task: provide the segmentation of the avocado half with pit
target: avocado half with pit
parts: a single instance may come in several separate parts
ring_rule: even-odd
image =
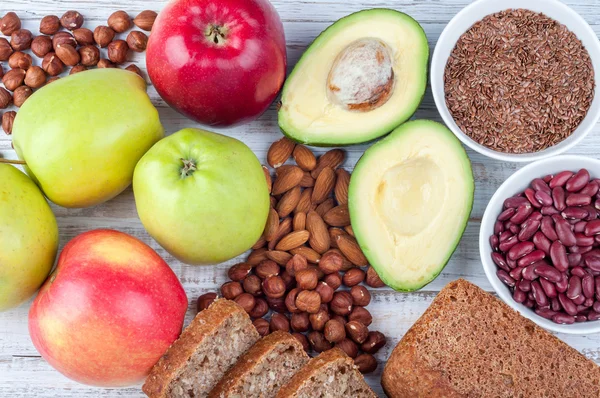
[[[369,141],[386,134],[410,118],[419,106],[426,89],[429,49],[426,35],[419,23],[406,14],[390,9],[372,9],[355,13],[337,21],[316,38],[300,59],[284,85],[278,117],[279,125],[284,134],[295,141],[318,146],[328,146],[354,144]]]
[[[352,174],[349,189],[349,208],[354,234],[367,259],[387,285],[398,291],[413,291],[421,288],[436,278],[443,269],[456,249],[465,229],[473,206],[474,190],[474,179],[470,161],[461,143],[444,125],[429,120],[414,120],[406,123],[396,129],[388,136],[370,147],[358,162]]]

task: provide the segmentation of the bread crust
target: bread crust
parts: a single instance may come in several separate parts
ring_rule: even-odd
[[[467,281],[460,279],[447,285],[438,295],[426,311],[406,334],[394,349],[383,371],[382,387],[389,398],[420,397],[445,397],[454,398],[488,396],[505,397],[600,397],[600,368],[581,354],[515,311],[495,297]],[[440,350],[431,350],[432,345]]]
[[[275,349],[280,346],[293,347],[297,353],[308,361],[309,358],[299,341],[290,334],[282,331],[277,331],[266,336],[253,345],[224,376],[209,394],[208,398],[212,398],[225,397],[231,394],[231,389],[236,387],[237,383],[247,377],[256,365],[262,362],[263,359]],[[276,371],[278,369],[270,369]]]
[[[234,301],[223,299],[217,299],[206,309],[198,313],[188,327],[184,329],[178,340],[175,341],[167,351],[153,367],[142,388],[143,392],[151,398],[163,398],[167,397],[168,388],[171,382],[176,379],[206,337],[211,335],[228,319],[233,316],[239,316],[248,321],[257,340],[261,337],[253,326],[249,317],[245,310]]]

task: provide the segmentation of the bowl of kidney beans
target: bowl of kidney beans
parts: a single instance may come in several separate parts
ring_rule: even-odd
[[[581,334],[600,332],[600,160],[579,156],[560,156],[531,163],[515,173],[499,188],[490,201],[483,217],[480,235],[480,252],[486,275],[498,295],[509,305],[544,328],[558,332]]]

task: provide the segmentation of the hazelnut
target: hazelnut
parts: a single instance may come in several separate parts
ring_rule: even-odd
[[[297,272],[295,277],[298,287],[305,290],[313,290],[317,287],[318,279],[318,275],[316,270],[311,268],[306,268],[308,269],[301,270]]]
[[[23,85],[15,89],[14,93],[13,94],[13,102],[16,107],[21,107],[29,97],[33,94],[33,90],[30,87]]]
[[[4,88],[0,87],[0,109],[6,109],[12,103],[13,99],[13,98],[10,92]]]
[[[21,21],[17,14],[13,12],[9,12],[0,19],[0,31],[4,36],[9,36],[13,33],[21,28]]]
[[[86,71],[87,70],[88,70],[86,66],[82,65],[77,65],[73,67],[72,67],[69,73],[69,75],[71,75]]]
[[[332,289],[336,290],[341,286],[342,282],[342,278],[338,272],[324,276],[324,282],[326,282]]]
[[[25,70],[17,68],[18,69],[11,69],[2,77],[2,82],[7,90],[11,91],[15,91],[15,89],[22,85],[24,81],[25,75],[26,74]]]
[[[126,41],[130,49],[135,52],[142,52],[146,50],[148,39],[147,35],[142,32],[138,31],[132,31],[127,35]]]
[[[310,326],[309,314],[305,312],[300,313],[293,313],[291,316],[291,326],[294,331],[299,332],[307,332]]]
[[[309,268],[308,267],[308,263],[306,257],[303,256],[299,254],[295,254],[287,263],[286,266],[286,270],[291,276],[295,277],[296,273],[297,272],[301,270]]]
[[[209,292],[200,296],[199,297],[197,301],[197,311],[199,312],[209,307],[214,301],[217,297],[217,294],[213,292]]]
[[[145,31],[151,31],[154,23],[157,16],[156,12],[148,10],[143,11],[134,18],[133,23],[139,28]]]
[[[368,330],[366,326],[359,322],[355,321],[351,321],[345,324],[346,331],[350,338],[356,343],[361,344],[367,339],[368,335]]]
[[[353,298],[353,305],[358,306],[367,306],[371,300],[371,296],[368,290],[363,286],[353,286],[350,291]]]
[[[42,58],[49,52],[53,50],[52,39],[47,36],[38,36],[33,39],[31,46],[32,51],[37,57]]]
[[[40,27],[39,29],[40,33],[47,35],[54,35],[59,31],[60,27],[60,21],[58,17],[54,15],[49,15],[42,18],[40,22]]]
[[[307,337],[309,342],[314,351],[318,353],[331,349],[331,343],[325,339],[323,333],[316,331],[311,331]]]
[[[131,17],[124,11],[120,10],[111,14],[108,19],[108,26],[118,33],[122,33],[130,29],[132,25]]]
[[[298,341],[302,346],[305,351],[307,351],[310,349],[310,345],[305,335],[300,333],[292,333],[292,336],[298,340]]]
[[[312,314],[317,313],[320,309],[321,302],[319,294],[315,291],[303,291],[298,294],[296,301],[296,306],[300,311],[304,311]]]
[[[26,70],[32,65],[32,57],[28,54],[18,51],[12,54],[9,58],[8,63],[10,68],[14,69],[18,68]]]
[[[330,287],[326,282],[322,281],[320,282],[319,282],[315,290],[318,292],[321,298],[321,302],[324,303],[328,303],[332,300],[334,292],[333,288]]]
[[[29,30],[25,29],[21,29],[14,31],[11,35],[10,46],[16,51],[23,51],[29,49],[31,45],[33,38],[32,34]]]
[[[93,35],[95,41],[101,48],[105,48],[111,43],[114,38],[115,34],[114,30],[107,26],[99,26],[95,28]]]
[[[78,12],[73,10],[69,10],[60,18],[60,22],[63,27],[68,30],[72,30],[80,28],[84,24],[84,19],[82,15]]]
[[[350,268],[344,275],[342,279],[343,282],[345,286],[351,287],[355,286],[364,281],[365,277],[365,272],[363,271],[359,268]]]
[[[344,327],[347,322],[346,318],[342,316],[338,315],[335,315],[331,316],[331,319],[334,319],[341,323]]]
[[[232,281],[226,283],[221,286],[221,293],[224,298],[231,300],[235,299],[238,296],[243,293],[243,291],[242,287],[239,282]]]
[[[13,53],[13,50],[6,38],[0,38],[0,61],[7,61],[12,53]]]
[[[295,287],[295,278],[290,275],[285,271],[283,271],[280,276],[284,282],[286,286],[286,290],[289,290]]]
[[[74,37],[68,32],[60,32],[55,35],[54,35],[52,39],[53,49],[56,50],[59,45],[69,45],[75,48],[77,47],[77,43]]]
[[[363,353],[364,354],[359,355],[354,359],[354,363],[357,367],[360,372],[364,374],[372,372],[376,370],[377,366],[377,361],[372,355]]]
[[[298,294],[301,290],[302,289],[297,288],[293,288],[295,289],[290,290],[287,295],[285,301],[286,306],[288,311],[293,314],[299,312],[300,312],[296,306],[295,302]]]
[[[42,64],[42,68],[48,75],[52,76],[56,76],[60,74],[64,70],[64,65],[60,59],[56,55],[54,52],[49,52],[43,59]]]
[[[264,293],[267,297],[274,298],[279,298],[284,296],[286,292],[285,282],[278,276],[274,275],[266,278],[262,283],[262,289]]]
[[[60,77],[56,76],[54,77],[52,77],[47,80],[46,85],[47,85],[56,81],[60,79]]]
[[[113,63],[106,59],[100,59],[97,63],[97,67],[101,69],[104,68],[114,68],[116,67]]]
[[[378,331],[372,331],[368,333],[368,336],[364,343],[361,345],[361,349],[365,352],[369,354],[374,354],[380,350],[386,343],[386,338],[384,334]]]
[[[92,45],[87,45],[80,48],[79,52],[81,60],[81,64],[85,66],[94,66],[98,64],[100,57],[100,50],[96,46]]]
[[[325,325],[330,319],[329,313],[324,309],[322,307],[317,313],[311,314],[309,315],[309,319],[311,326],[313,330],[322,331],[324,330]]]
[[[16,112],[14,111],[8,111],[10,112],[5,112],[2,116],[2,122],[1,124],[3,129],[7,135],[13,134],[12,133],[12,129],[14,120],[16,116]]]
[[[269,331],[270,327],[269,322],[262,318],[258,318],[253,321],[253,324],[260,335],[264,337],[265,336],[269,334]]]
[[[73,36],[76,41],[78,45],[82,46],[91,45],[95,44],[93,33],[90,29],[84,28],[78,28],[73,31]]]
[[[365,282],[369,287],[376,288],[385,287],[386,285],[385,284],[380,278],[373,267],[369,266],[366,273],[366,278]]]
[[[327,340],[332,343],[337,343],[344,339],[346,336],[345,328],[343,324],[336,320],[330,319],[325,325],[324,331],[324,335]]]
[[[74,66],[78,64],[80,60],[80,56],[78,51],[73,47],[69,45],[63,44],[59,44],[56,49],[56,56],[66,65],[70,66]]]
[[[280,268],[278,264],[271,260],[264,260],[257,265],[255,269],[255,273],[260,279],[265,279],[271,276],[277,276],[280,272]]]
[[[258,296],[262,294],[262,290],[261,281],[259,277],[255,275],[248,275],[243,281],[243,287],[244,291],[251,294],[255,296]]]
[[[357,344],[352,341],[352,340],[348,338],[345,338],[339,342],[335,344],[335,346],[345,352],[348,356],[352,358],[356,358],[358,354],[358,348]]]
[[[290,324],[286,316],[282,314],[278,313],[274,313],[271,315],[270,326],[270,330],[271,332],[280,331],[289,332],[290,328]]]
[[[344,316],[350,314],[352,310],[352,305],[353,301],[352,297],[350,293],[346,291],[339,291],[334,293],[333,298],[330,304],[331,311],[336,314]]]
[[[4,70],[2,64],[0,64],[0,80],[4,75]]]
[[[340,271],[342,268],[343,263],[343,259],[341,255],[335,251],[329,250],[323,254],[319,262],[319,268],[326,274],[331,274]]]
[[[372,316],[369,311],[362,307],[354,307],[352,311],[348,316],[348,320],[351,321],[356,321],[361,323],[366,326],[367,326],[371,325],[372,321]]]
[[[255,298],[255,303],[254,307],[249,313],[249,315],[253,318],[258,318],[262,317],[268,313],[269,309],[269,308],[268,304],[266,300],[262,298]]]
[[[241,294],[236,297],[235,297],[234,301],[239,305],[248,313],[250,313],[253,309],[256,303],[254,296],[248,293],[241,293]]]
[[[282,297],[277,298],[273,298],[267,297],[266,299],[269,306],[273,311],[280,313],[285,313],[287,309],[285,303],[285,299]]]
[[[228,271],[228,277],[233,281],[242,282],[246,276],[248,276],[252,269],[250,265],[246,263],[239,263],[232,266]]]
[[[135,64],[131,64],[124,69],[126,70],[135,73],[141,77],[144,78],[142,72],[139,67],[138,68]]]
[[[109,44],[107,48],[108,52],[108,59],[114,63],[118,65],[123,63],[127,61],[127,56],[129,48],[126,42],[122,40],[115,40]]]

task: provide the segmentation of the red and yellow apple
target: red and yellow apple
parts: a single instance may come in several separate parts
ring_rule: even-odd
[[[156,19],[148,43],[146,57],[149,77],[161,97],[171,106],[183,114],[200,123],[213,126],[228,126],[253,120],[265,111],[277,95],[285,79],[286,67],[286,50],[283,26],[277,12],[268,0],[171,0]]]
[[[187,306],[187,297],[177,277],[164,260],[151,248],[137,239],[121,232],[110,230],[95,230],[80,235],[69,242],[60,255],[57,267],[42,287],[31,307],[29,315],[29,330],[33,343],[45,360],[64,375],[78,382],[98,386],[125,386],[141,381],[171,344],[180,334]]]

